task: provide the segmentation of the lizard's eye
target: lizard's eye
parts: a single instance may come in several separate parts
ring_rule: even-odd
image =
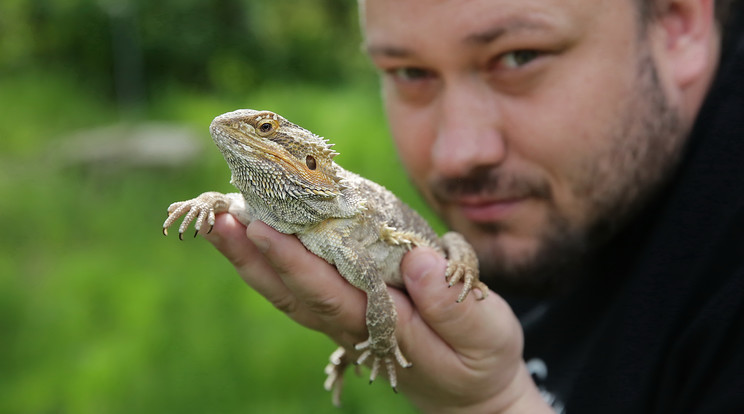
[[[277,121],[272,119],[268,119],[266,120],[262,120],[258,122],[257,131],[259,135],[263,136],[267,136],[275,131],[279,126]]]
[[[317,167],[316,159],[313,156],[309,155],[306,158],[306,163],[307,167],[311,170],[315,170]]]

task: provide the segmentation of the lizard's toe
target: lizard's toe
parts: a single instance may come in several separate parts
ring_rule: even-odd
[[[457,303],[462,302],[473,289],[479,290],[481,294],[476,298],[480,300],[484,299],[488,294],[488,288],[484,283],[479,280],[478,271],[468,266],[450,261],[447,268],[446,277],[449,287],[453,286],[457,283],[461,281],[463,282],[463,287],[459,296],[458,295]]]
[[[397,393],[396,361],[402,368],[410,368],[412,365],[404,356],[397,343],[394,343],[392,348],[382,351],[376,351],[373,348],[369,339],[355,346],[355,349],[363,351],[361,355],[356,360],[354,364],[361,365],[371,356],[373,357],[370,375],[370,384],[374,381],[380,371],[382,365],[387,372],[389,382],[394,391]]]
[[[340,347],[329,356],[329,361],[324,370],[327,377],[324,383],[324,389],[332,393],[332,402],[336,407],[340,406],[340,399],[343,386],[343,379],[345,371],[350,362],[347,354],[345,348]]]
[[[196,231],[194,237],[198,234],[203,226],[208,225],[210,233],[215,223],[216,214],[215,213],[215,204],[217,200],[213,194],[209,193],[204,193],[198,197],[190,200],[172,203],[168,208],[168,216],[163,224],[163,234],[168,235],[167,229],[179,218],[184,217],[178,229],[179,239],[183,241],[183,234],[192,222]]]

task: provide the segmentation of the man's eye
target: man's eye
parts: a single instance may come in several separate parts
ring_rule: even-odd
[[[419,68],[411,67],[404,67],[388,70],[387,72],[396,79],[402,81],[413,81],[422,80],[427,78],[431,76],[431,72],[427,70]]]
[[[529,63],[535,59],[540,56],[540,52],[533,50],[519,50],[507,53],[500,56],[499,61],[499,65],[505,68],[510,69],[516,69],[521,67]]]

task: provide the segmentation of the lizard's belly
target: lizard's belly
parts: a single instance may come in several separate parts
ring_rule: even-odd
[[[403,246],[392,246],[383,241],[379,240],[368,246],[367,251],[377,265],[380,276],[386,284],[397,287],[403,287],[404,285],[400,270],[400,263],[404,254],[409,250]]]
[[[405,245],[393,245],[380,239],[378,230],[367,227],[348,224],[357,224],[350,220],[337,220],[331,228],[320,226],[316,227],[314,232],[296,234],[302,243],[312,252],[337,267],[342,276],[355,286],[367,284],[355,279],[371,278],[381,280],[390,286],[403,287],[403,282],[400,271],[400,263],[404,254],[409,250]]]

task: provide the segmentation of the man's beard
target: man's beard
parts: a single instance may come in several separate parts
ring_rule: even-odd
[[[594,252],[609,240],[639,211],[670,177],[679,160],[684,141],[685,131],[678,112],[669,104],[650,53],[646,50],[638,60],[638,72],[634,96],[629,98],[623,112],[618,114],[617,123],[608,128],[607,137],[611,142],[606,151],[592,158],[583,168],[584,175],[573,182],[571,190],[575,198],[585,200],[588,218],[581,224],[574,223],[556,207],[551,188],[544,178],[510,174],[497,168],[474,171],[466,177],[444,178],[431,183],[430,191],[440,204],[465,196],[496,197],[503,194],[537,199],[547,204],[548,216],[536,249],[532,255],[520,258],[510,257],[498,241],[498,235],[509,231],[508,223],[471,223],[482,235],[471,239],[479,256],[482,279],[497,291],[524,294],[549,294],[571,286],[591,261]]]

